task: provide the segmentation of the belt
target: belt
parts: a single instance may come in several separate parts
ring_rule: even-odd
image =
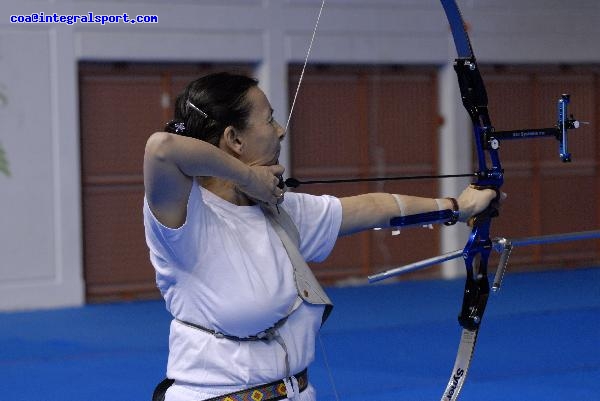
[[[246,337],[239,337],[227,334],[213,330],[197,324],[186,321],[176,318],[174,320],[182,324],[192,328],[197,329],[210,334],[218,338],[223,338],[234,341],[269,341],[276,336],[276,330],[281,327],[285,323],[289,316],[289,315],[284,317],[278,321],[271,327],[255,335],[251,335]]]
[[[284,380],[279,380],[270,383],[257,386],[229,394],[211,398],[204,401],[277,401],[287,398],[287,392]],[[304,391],[308,385],[308,377],[307,368],[294,376],[298,383],[299,392]]]

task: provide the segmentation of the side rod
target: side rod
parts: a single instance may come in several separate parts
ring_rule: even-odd
[[[497,238],[493,239],[493,248],[501,254],[499,263],[492,286],[492,292],[499,292],[504,275],[506,271],[510,254],[513,248],[517,247],[555,243],[595,239],[600,238],[600,230],[588,231],[564,233],[540,236],[519,238],[515,239]]]
[[[493,249],[502,254],[492,289],[497,292],[500,287],[502,278],[507,267],[510,251],[515,247],[566,242],[583,240],[596,239],[600,239],[600,230],[564,233],[540,236],[519,238],[515,239],[497,238],[493,239]],[[463,249],[450,252],[434,257],[398,267],[368,276],[369,283],[373,283],[393,277],[422,269],[450,260],[458,258],[463,256]]]

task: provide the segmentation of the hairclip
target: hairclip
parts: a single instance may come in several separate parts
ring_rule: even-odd
[[[173,124],[173,125],[175,129],[175,133],[179,134],[185,132],[185,124],[182,122],[177,122]]]
[[[170,120],[165,126],[165,131],[168,132],[178,134],[185,134],[186,132],[186,128],[184,122],[177,120]]]
[[[198,112],[205,118],[209,118],[208,117],[207,113],[206,113],[197,107],[188,99],[187,101],[186,99],[186,106],[191,107]]]

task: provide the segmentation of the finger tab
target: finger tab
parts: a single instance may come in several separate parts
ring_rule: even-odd
[[[278,188],[283,189],[285,185],[285,183],[283,177],[280,175],[277,176],[278,180],[277,187],[280,187]]]

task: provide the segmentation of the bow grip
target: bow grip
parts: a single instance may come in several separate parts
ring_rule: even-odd
[[[472,184],[472,187],[478,190],[490,189],[495,191],[496,195],[485,210],[476,215],[471,217],[467,222],[467,225],[471,227],[476,227],[493,218],[499,216],[501,193],[497,187],[491,186],[485,186],[474,184]]]

